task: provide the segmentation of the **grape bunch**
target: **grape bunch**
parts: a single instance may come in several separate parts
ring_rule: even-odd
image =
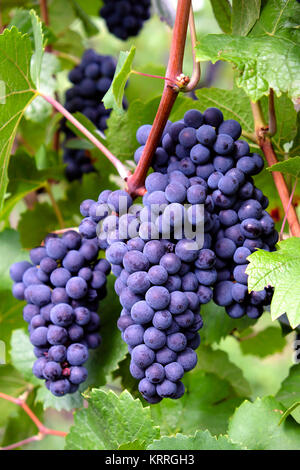
[[[112,56],[104,56],[97,54],[94,50],[90,49],[85,51],[80,64],[73,69],[69,74],[69,78],[74,86],[67,90],[65,107],[71,113],[80,112],[92,121],[99,130],[104,131],[106,128],[106,122],[110,114],[110,110],[105,108],[102,99],[110,87],[115,71],[116,63]],[[94,168],[89,157],[84,150],[71,149],[64,147],[64,162],[67,164],[66,173],[67,178],[71,181],[80,178],[84,174],[94,171]],[[66,142],[75,135],[68,127],[65,120],[63,120],[62,129],[66,136]]]
[[[187,197],[189,203],[197,202],[206,205],[205,227],[208,223],[205,245],[215,256],[213,268],[216,272],[217,276],[213,297],[216,304],[223,306],[230,317],[239,318],[246,314],[251,318],[257,318],[262,314],[264,305],[269,305],[274,291],[269,287],[261,291],[248,293],[246,268],[248,263],[247,259],[250,254],[257,249],[273,251],[278,240],[278,235],[271,217],[266,211],[268,200],[259,189],[255,187],[252,176],[256,175],[263,169],[264,163],[260,155],[251,152],[248,143],[240,138],[242,130],[240,124],[234,120],[224,120],[222,112],[216,108],[208,108],[203,114],[197,110],[190,110],[184,115],[184,119],[174,123],[168,122],[160,144],[156,151],[153,164],[155,172],[152,176],[154,184],[161,180],[165,174],[172,180],[166,188],[157,186],[158,191],[164,191],[164,197],[173,203],[181,203]],[[137,139],[141,146],[135,151],[134,160],[138,163],[151,129],[151,125],[144,125],[137,131]],[[153,196],[148,194],[146,198],[152,199]]]
[[[110,264],[104,259],[98,259],[99,251],[97,241],[84,239],[77,232],[69,230],[60,237],[54,234],[47,235],[44,245],[31,250],[30,255],[31,263],[27,261],[18,262],[10,267],[10,276],[14,282],[13,289],[13,295],[20,300],[26,300],[27,304],[23,310],[23,318],[29,325],[30,340],[34,347],[34,353],[37,359],[33,366],[33,372],[36,377],[45,380],[45,386],[57,397],[76,392],[80,384],[87,380],[87,371],[83,364],[87,361],[89,354],[88,350],[97,348],[101,342],[101,338],[98,332],[100,325],[100,319],[97,313],[99,302],[106,294],[106,277],[110,271]]]
[[[104,18],[108,29],[111,33],[121,40],[125,40],[130,37],[137,36],[142,27],[144,22],[150,18],[150,14],[151,0],[141,0],[138,2],[135,0],[104,0],[104,5],[99,12],[100,16]]]
[[[181,379],[186,371],[193,369],[197,362],[197,356],[194,350],[200,345],[200,338],[198,331],[203,325],[200,313],[200,304],[208,302],[212,296],[212,290],[208,286],[213,284],[216,279],[216,271],[210,267],[214,264],[214,254],[208,250],[199,250],[192,239],[176,239],[176,229],[173,225],[168,239],[160,237],[159,228],[160,215],[156,212],[151,213],[156,203],[162,211],[161,215],[166,217],[169,209],[171,220],[173,208],[176,214],[177,207],[164,198],[164,189],[168,195],[168,176],[154,173],[146,178],[147,197],[143,197],[144,206],[133,206],[131,197],[124,191],[105,191],[100,194],[98,202],[87,200],[82,203],[81,212],[84,217],[79,229],[84,236],[94,238],[97,232],[101,248],[106,247],[106,258],[112,266],[112,272],[116,275],[115,289],[123,309],[117,324],[132,356],[130,370],[133,377],[139,380],[139,389],[143,397],[150,403],[158,403],[163,397],[180,398],[185,391]],[[181,177],[181,181],[187,179],[182,173],[177,172],[172,177]],[[199,263],[199,252],[204,260]],[[176,205],[184,210],[183,204]],[[192,208],[198,207],[193,203]]]

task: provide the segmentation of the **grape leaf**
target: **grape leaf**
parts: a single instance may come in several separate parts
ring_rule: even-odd
[[[17,370],[10,365],[0,365],[0,390],[1,392],[11,396],[16,397],[20,396],[28,388],[28,384]],[[5,425],[10,414],[15,413],[16,409],[16,405],[5,400],[0,397],[0,428]]]
[[[229,419],[236,407],[242,403],[243,399],[237,396],[228,381],[220,379],[217,375],[210,373],[206,373],[197,369],[185,375],[183,380],[186,390],[184,396],[179,400],[164,399],[163,401],[156,405],[151,406],[152,416],[156,423],[160,425],[162,433],[171,434],[178,432],[189,434],[196,432],[199,429],[207,429],[214,435],[225,433],[227,429]]]
[[[204,324],[203,328],[200,333],[202,344],[207,344],[220,343],[221,339],[226,337],[230,333],[235,330],[241,331],[245,329],[250,325],[254,324],[254,321],[245,316],[238,321],[229,317],[229,315],[225,312],[225,308],[218,306],[212,301],[205,305],[202,305],[201,310],[201,315],[203,319]]]
[[[257,23],[247,37],[210,34],[201,39],[197,46],[197,59],[202,60],[210,60],[214,63],[219,60],[231,62],[238,69],[237,84],[244,89],[252,101],[256,101],[269,92],[269,88],[273,88],[277,96],[286,91],[291,99],[298,99],[300,90],[300,83],[299,79],[300,69],[300,32],[299,28],[300,14],[300,4],[292,0],[269,0],[264,7]]]
[[[77,1],[73,0],[71,0],[71,5],[72,3],[75,12],[79,19],[81,20],[88,38],[89,37],[96,35],[99,31],[98,27],[95,24],[90,18],[88,14],[86,12],[80,5]]]
[[[234,442],[253,450],[300,450],[300,428],[296,422],[290,417],[282,424],[278,426],[281,417],[285,409],[279,402],[272,397],[265,397],[261,399],[259,398],[253,403],[246,401],[236,410],[229,424],[228,434],[230,439]]]
[[[202,345],[198,352],[198,362],[197,369],[217,375],[220,379],[225,380],[230,383],[230,384],[238,396],[246,397],[251,395],[251,391],[250,386],[244,377],[242,371],[237,366],[230,362],[228,356],[224,351],[218,350],[213,350],[206,346]]]
[[[32,79],[38,89],[40,86],[40,77],[41,71],[44,52],[43,47],[43,41],[44,41],[42,28],[42,24],[40,20],[34,10],[30,10],[30,15],[32,26],[34,42],[34,53],[31,59],[31,75]]]
[[[132,69],[132,65],[135,55],[136,49],[133,45],[128,53],[121,50],[113,80],[109,89],[103,98],[103,102],[107,110],[112,108],[120,113],[124,113],[123,106],[123,97],[125,86]]]
[[[232,9],[229,0],[210,0],[214,15],[220,27],[223,31],[225,33],[230,34],[232,31],[232,24],[231,26],[232,17],[231,19],[232,13]]]
[[[282,403],[286,408],[290,408],[297,402],[300,400],[300,368],[299,363],[290,368],[288,377],[284,380],[279,391],[276,396],[276,399]],[[291,413],[294,419],[300,424],[300,411],[298,407]]]
[[[235,35],[246,36],[253,27],[259,17],[260,13],[261,4],[261,0],[253,0],[250,2],[246,0],[233,0],[232,5],[232,33]]]
[[[39,91],[47,96],[54,97],[57,85],[55,74],[60,71],[60,63],[57,57],[50,53],[45,52],[42,59],[40,71],[39,82]],[[40,96],[38,96],[28,107],[25,112],[26,118],[31,120],[35,122],[42,122],[51,116],[52,111],[52,107],[45,99]]]
[[[300,171],[300,156],[290,158],[284,161],[280,162],[277,163],[268,168],[266,168],[270,171],[279,171],[282,173],[291,175],[297,177],[299,177]]]
[[[8,360],[9,354],[9,343],[11,338],[12,332],[16,329],[24,327],[23,313],[22,313],[25,303],[18,300],[13,297],[11,291],[1,289],[0,294],[0,341],[4,341],[6,352],[6,360]],[[1,368],[1,361],[0,366]]]
[[[250,262],[246,271],[249,275],[248,280],[248,285],[249,291],[261,290],[268,285],[272,285],[275,289],[271,305],[271,315],[273,320],[278,318],[285,312],[293,329],[300,323],[300,239],[294,237],[278,243],[278,249],[274,252],[268,252],[263,250],[259,250],[250,255],[248,259]]]
[[[0,120],[1,124],[0,131],[0,212],[2,209],[8,183],[8,178],[7,174],[11,151],[18,125],[27,107],[36,96],[33,82],[30,76],[30,62],[32,53],[30,39],[26,36],[22,36],[14,26],[11,30],[6,29],[0,36],[0,83],[4,83],[5,91],[5,104],[0,106]]]
[[[113,391],[106,391],[99,389],[92,389],[85,397],[88,403],[88,408],[77,411],[74,417],[75,424],[71,429],[66,439],[66,449],[71,450],[111,450],[118,449],[121,445],[136,440],[145,442],[145,446],[151,443],[154,439],[158,439],[160,434],[158,427],[155,427],[151,418],[149,407],[144,408],[138,399],[134,400],[130,394],[125,390],[119,397]]]
[[[281,329],[273,327],[269,327],[266,329],[261,331],[254,335],[250,335],[249,339],[245,338],[240,342],[241,351],[245,354],[249,354],[257,356],[263,358],[272,354],[282,351],[286,344],[286,339],[282,336]]]
[[[52,207],[47,203],[39,203],[35,205],[34,210],[29,210],[23,213],[22,213],[18,227],[21,239],[22,246],[25,248],[31,249],[37,245],[38,247],[47,234],[59,228],[57,219]]]
[[[58,178],[62,176],[61,168],[57,167],[51,168],[47,167],[40,171],[36,167],[34,159],[21,150],[18,150],[15,155],[13,155],[10,163],[8,175],[9,177],[9,182],[7,191],[9,196],[6,198],[3,210],[0,214],[0,219],[4,219],[9,215],[13,208],[17,203],[19,201],[29,193],[45,186],[49,178]]]
[[[41,385],[41,381],[34,376],[32,372],[32,368],[34,361],[35,363],[36,358],[33,352],[33,348],[28,335],[21,329],[13,331],[11,341],[11,362],[14,367],[18,370],[27,381],[34,385]]]
[[[9,275],[9,271],[10,265],[16,262],[23,260],[28,260],[28,253],[21,249],[20,238],[19,233],[12,229],[6,229],[0,233],[0,257],[1,261],[0,270],[0,290],[5,290],[10,289],[12,285],[12,281]]]
[[[248,98],[242,89],[235,88],[231,90],[224,90],[216,88],[210,88],[208,89],[204,88],[196,91],[196,96],[198,100],[193,102],[189,99],[181,100],[175,109],[172,114],[172,119],[179,120],[183,118],[183,114],[189,109],[194,108],[198,109],[202,112],[209,107],[218,107],[224,115],[224,119],[235,119],[239,121],[244,131],[251,133],[254,128],[253,118]]]
[[[42,403],[43,409],[45,410],[49,408],[53,408],[57,411],[71,411],[76,408],[79,408],[83,406],[83,399],[79,391],[73,394],[69,394],[62,397],[56,397],[45,387],[43,382],[39,381],[40,387],[38,388],[36,398],[37,401]]]
[[[156,440],[151,444],[147,448],[147,450],[241,450],[242,448],[240,445],[232,443],[228,436],[212,436],[208,430],[203,431],[198,431],[192,436],[188,436],[181,434],[177,434],[171,437],[163,436],[160,440]]]

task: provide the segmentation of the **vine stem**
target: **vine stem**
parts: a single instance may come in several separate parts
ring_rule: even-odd
[[[190,9],[189,26],[191,37],[192,50],[193,58],[193,72],[190,80],[188,84],[184,89],[185,92],[189,92],[194,90],[197,86],[200,80],[201,76],[201,68],[200,63],[197,59],[196,55],[196,51],[197,37],[194,16],[192,5]]]
[[[292,204],[293,199],[298,181],[298,179],[296,178],[291,194],[287,209],[285,213],[285,215],[282,224],[279,237],[281,241],[283,239],[283,235],[284,229],[286,223],[287,217],[287,215]]]
[[[41,17],[46,26],[49,26],[49,16],[48,11],[47,0],[40,0],[40,7]]]
[[[125,180],[129,176],[129,172],[120,160],[119,160],[88,130],[70,113],[55,99],[40,92],[36,92],[48,102],[59,112],[68,120],[89,140],[103,153],[114,166],[118,172],[121,178]]]
[[[172,109],[177,97],[179,89],[166,82],[158,110],[150,133],[143,152],[134,174],[127,177],[127,190],[133,196],[139,195],[141,190],[143,190],[146,176],[148,172],[153,156],[160,140]],[[191,6],[191,0],[178,0],[175,22],[173,33],[169,60],[166,75],[172,82],[176,82],[182,71],[184,52],[188,25]]]
[[[48,435],[60,436],[61,437],[66,437],[67,433],[62,431],[53,430],[46,427],[43,424],[29,407],[26,402],[26,401],[21,398],[16,398],[0,392],[0,398],[11,402],[21,407],[37,427],[39,432],[37,435],[31,437],[19,442],[0,449],[3,450],[10,450],[19,447],[23,445],[34,441],[41,440]]]
[[[271,140],[267,137],[268,127],[265,122],[260,103],[261,102],[251,103],[251,105],[254,119],[256,136],[257,136],[257,141],[270,167],[278,162]],[[290,195],[284,176],[279,172],[271,172],[277,189],[290,229],[291,235],[296,237],[300,237],[300,224],[294,207],[290,201]]]
[[[45,188],[48,195],[50,199],[56,216],[59,223],[60,227],[62,230],[65,228],[65,223],[62,214],[58,205],[54,197],[51,187],[51,186],[48,182],[45,184]]]
[[[134,74],[151,78],[154,78],[163,80],[167,81],[172,82],[168,77],[164,77],[162,76],[156,75],[140,72],[135,70],[131,70],[131,73]],[[176,85],[175,81],[173,84],[174,85]]]

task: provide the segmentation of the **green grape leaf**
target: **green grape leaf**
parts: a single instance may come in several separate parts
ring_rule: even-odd
[[[119,113],[123,113],[123,97],[126,84],[132,70],[132,65],[135,55],[136,49],[133,45],[128,52],[121,51],[113,80],[109,89],[103,98],[103,102],[107,110],[112,108]]]
[[[137,440],[140,442],[144,441],[146,446],[151,443],[154,439],[158,439],[160,435],[159,428],[154,426],[150,413],[150,407],[144,408],[140,400],[134,400],[130,394],[125,390],[119,397],[113,391],[106,391],[99,389],[92,389],[85,397],[88,403],[88,408],[83,409],[76,412],[74,418],[75,424],[71,428],[66,440],[66,449],[71,450],[116,450],[123,444]]]
[[[11,339],[11,362],[14,367],[18,370],[27,381],[34,385],[41,385],[40,380],[33,375],[32,370],[33,363],[35,362],[36,358],[33,352],[33,347],[30,341],[28,334],[24,332],[21,328],[17,330],[13,331]]]
[[[276,163],[270,167],[266,168],[270,171],[278,171],[282,173],[287,174],[294,176],[298,178],[300,173],[300,156],[295,156],[297,157],[290,158],[284,161]]]
[[[156,440],[151,444],[147,448],[147,450],[239,450],[243,449],[240,445],[232,443],[228,436],[224,436],[222,435],[218,437],[212,436],[208,430],[203,431],[198,431],[192,436],[188,436],[181,434],[177,434],[174,436],[169,437],[164,435],[160,440]]]
[[[241,349],[244,354],[249,354],[257,356],[263,358],[277,352],[281,352],[284,348],[286,344],[286,339],[283,337],[280,329],[272,326],[261,331],[254,335],[250,335],[250,337],[243,338],[240,344]]]
[[[210,0],[213,12],[216,19],[219,25],[223,32],[227,34],[231,34],[232,30],[232,24],[231,26],[232,18],[232,9],[229,0]]]
[[[275,289],[271,305],[271,315],[273,320],[278,318],[285,312],[293,329],[300,324],[300,239],[294,237],[278,243],[276,252],[268,252],[263,250],[259,250],[250,255],[248,259],[250,262],[246,271],[249,276],[248,281],[248,285],[249,291],[261,290],[270,284]]]
[[[39,203],[35,205],[34,210],[27,210],[26,212],[22,213],[18,227],[19,232],[22,245],[24,248],[31,249],[36,246],[40,245],[40,244],[47,234],[59,228],[57,219],[53,209],[48,203]]]
[[[299,364],[292,366],[287,377],[283,382],[279,391],[276,396],[276,399],[282,403],[286,408],[292,407],[295,403],[300,401],[300,368]],[[300,412],[299,408],[291,412],[294,419],[300,424]]]
[[[25,303],[18,300],[13,297],[11,291],[1,289],[0,292],[0,341],[4,341],[5,347],[6,360],[10,359],[9,358],[9,344],[11,337],[12,333],[15,329],[24,328],[25,324],[23,318],[23,308],[25,305]],[[2,367],[1,362],[0,363],[0,367]]]
[[[216,374],[201,372],[198,368],[184,376],[183,380],[186,390],[182,398],[178,400],[165,399],[158,404],[151,406],[151,410],[154,421],[161,427],[161,433],[170,435],[179,432],[186,434],[192,434],[199,429],[208,429],[212,434],[217,435],[226,432],[228,425],[228,420],[233,413],[236,407],[242,403],[243,398],[237,396],[228,381],[220,379]]]
[[[108,128],[106,132],[107,142],[107,146],[115,156],[116,155],[121,161],[132,160],[134,152],[139,145],[136,140],[136,132],[142,124],[152,124],[154,118],[159,104],[159,97],[144,103],[139,100],[137,100],[130,104],[129,109],[124,114],[120,115],[117,111],[113,110],[107,122],[108,124]],[[114,135],[119,135],[117,140]]]
[[[90,37],[96,35],[99,31],[98,27],[95,24],[91,19],[89,15],[86,12],[80,5],[77,0],[71,0],[71,5],[72,3],[75,12],[78,17],[82,22],[83,26],[88,37]]]
[[[118,448],[118,450],[145,450],[146,444],[145,446],[145,441],[142,441],[137,439],[137,440],[123,444],[121,444]]]
[[[27,251],[21,249],[20,238],[19,233],[12,229],[6,229],[0,233],[0,257],[1,261],[0,270],[0,290],[10,290],[12,285],[12,281],[9,274],[9,269],[12,264],[16,262],[29,259]]]
[[[286,409],[276,400],[272,397],[265,397],[259,398],[253,403],[246,401],[236,410],[230,421],[228,432],[229,437],[232,441],[252,450],[300,450],[300,429],[298,424],[289,416],[284,423],[279,426],[279,421]]]
[[[253,27],[260,16],[261,0],[252,0],[251,2],[243,0],[233,0],[232,5],[232,33],[235,35],[246,36]]]
[[[218,306],[212,301],[205,305],[202,305],[201,310],[201,315],[203,319],[204,324],[203,328],[200,333],[202,344],[207,344],[220,343],[220,341],[233,331],[236,330],[241,331],[247,328],[255,322],[247,317],[243,317],[238,321],[229,317],[229,316],[226,312],[224,307]]]
[[[28,194],[41,188],[46,186],[46,184],[49,178],[59,179],[63,173],[61,167],[56,167],[50,168],[47,166],[39,171],[36,167],[34,159],[21,150],[19,150],[12,156],[9,168],[8,177],[9,175],[8,196],[5,201],[4,207],[0,215],[0,219],[6,219],[16,204]],[[40,165],[42,156],[37,154],[37,157]]]
[[[60,71],[60,62],[56,56],[50,53],[45,52],[43,55],[41,65],[39,79],[39,91],[45,95],[52,97],[54,97],[57,85],[57,82],[55,76],[58,71]],[[28,107],[25,112],[25,116],[26,118],[38,123],[44,121],[51,116],[52,111],[52,107],[45,99],[40,96],[38,96]]]
[[[0,36],[0,118],[1,125],[0,130],[0,212],[2,209],[8,183],[8,176],[7,174],[12,147],[19,123],[27,107],[36,96],[33,82],[30,76],[30,62],[32,54],[30,39],[26,36],[22,36],[14,26],[11,30],[5,29]]]
[[[136,397],[134,398],[140,397],[140,394],[138,390],[138,381],[132,377],[132,376],[129,369],[130,367],[131,358],[129,353],[127,353],[126,357],[121,361],[119,362],[118,367],[113,373],[112,375],[113,379],[120,379],[121,381],[122,387],[130,392],[132,396]]]
[[[38,89],[40,86],[40,77],[44,52],[43,47],[43,41],[44,41],[42,28],[42,24],[35,11],[31,9],[30,14],[31,20],[33,33],[34,43],[34,53],[31,59],[31,75],[32,79]]]
[[[49,25],[55,25],[55,33],[58,37],[65,34],[69,27],[76,19],[76,15],[73,7],[71,1],[61,0],[53,0],[48,4],[49,18]]]
[[[297,131],[297,113],[294,106],[292,102],[288,97],[286,92],[279,97],[275,96],[274,99],[275,112],[276,116],[277,126],[276,134],[272,138],[272,142],[276,153],[282,156],[282,158],[286,158],[285,144],[289,143],[296,137]],[[264,115],[268,117],[268,97],[263,97],[261,101]],[[296,154],[290,155],[292,156]]]
[[[253,118],[248,98],[244,91],[238,88],[235,88],[231,90],[224,90],[216,88],[204,88],[195,92],[198,100],[193,102],[189,99],[182,99],[180,104],[178,103],[172,114],[172,119],[177,120],[182,119],[185,112],[189,109],[194,108],[198,109],[202,112],[209,107],[218,107],[222,112],[224,116],[224,119],[235,119],[240,123],[244,131],[249,133],[253,132],[254,126]]]
[[[219,60],[231,62],[238,70],[237,81],[238,86],[243,88],[252,101],[256,101],[269,93],[269,88],[273,88],[278,97],[282,92],[287,92],[290,98],[295,100],[299,97],[300,87],[300,32],[299,27],[300,5],[293,0],[269,0],[265,5],[259,19],[247,37],[210,34],[202,38],[197,47],[197,59],[202,60],[210,60],[214,63]]]
[[[76,408],[76,409],[83,406],[83,399],[79,391],[73,394],[69,394],[62,397],[55,397],[45,386],[41,381],[39,381],[41,386],[37,389],[36,401],[41,403],[44,410],[49,409],[47,408],[52,408],[59,412],[64,410],[65,411],[71,411]]]
[[[94,16],[98,16],[100,8],[103,6],[103,0],[77,0],[77,3],[81,6],[88,15]]]
[[[13,366],[9,365],[1,365],[0,370],[0,391],[10,396],[17,397],[24,393],[28,386],[28,384],[23,377]],[[16,412],[17,405],[0,398],[0,428],[6,425],[8,419],[10,415]]]
[[[223,380],[227,380],[238,396],[246,397],[251,395],[251,389],[242,372],[235,364],[231,363],[226,352],[219,350],[214,350],[209,347],[202,345],[198,352],[198,362],[197,369],[214,374]]]

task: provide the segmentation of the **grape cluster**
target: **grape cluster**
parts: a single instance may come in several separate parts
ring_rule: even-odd
[[[207,273],[202,277],[208,282],[216,281],[213,296],[215,303],[225,307],[229,317],[240,318],[246,314],[251,318],[257,318],[263,313],[263,306],[269,304],[272,296],[272,288],[267,288],[262,291],[248,293],[246,268],[248,263],[247,257],[258,248],[273,251],[278,240],[278,235],[271,217],[266,211],[268,200],[255,185],[252,177],[260,172],[264,165],[263,159],[256,153],[251,153],[248,143],[240,138],[242,130],[240,124],[234,120],[224,120],[222,113],[218,108],[208,108],[203,114],[197,110],[189,110],[185,115],[183,120],[173,123],[168,123],[154,158],[153,167],[155,171],[151,176],[151,185],[146,186],[148,193],[145,197],[152,200],[158,197],[165,198],[168,202],[181,204],[186,199],[190,204],[201,203],[205,205],[206,213],[204,214],[206,235],[205,246],[214,256],[212,264],[213,276],[209,277]],[[151,125],[144,125],[137,131],[137,139],[141,146],[136,150],[134,160],[138,163],[151,129]],[[205,252],[203,249],[198,258],[203,258]],[[168,175],[168,186],[166,180],[164,175]],[[151,194],[153,187],[157,193]]]
[[[104,0],[104,4],[99,13],[104,18],[109,31],[121,40],[125,40],[130,37],[137,36],[142,27],[144,22],[150,18],[150,14],[151,0],[141,0],[137,3],[136,0]]]
[[[31,250],[30,255],[31,263],[26,261],[16,263],[10,267],[10,275],[14,282],[13,289],[13,295],[20,300],[26,300],[27,304],[23,310],[23,318],[29,325],[30,340],[34,347],[34,353],[37,359],[33,366],[33,374],[40,379],[44,379],[46,387],[56,396],[60,397],[68,393],[74,393],[87,377],[87,370],[83,365],[88,359],[88,349],[96,349],[100,344],[101,338],[98,332],[100,325],[100,320],[97,312],[100,300],[106,296],[106,277],[110,271],[110,264],[104,259],[98,259],[99,251],[97,241],[84,239],[76,232],[71,230],[64,233],[61,238],[52,233],[46,237],[44,245]]]
[[[66,100],[65,107],[71,113],[80,112],[92,121],[99,130],[104,131],[106,128],[106,122],[110,114],[110,110],[105,108],[102,102],[103,97],[110,87],[115,72],[116,62],[111,56],[104,56],[97,54],[94,50],[90,49],[85,51],[80,64],[73,69],[69,74],[69,79],[75,85],[66,91]],[[84,150],[64,148],[64,161],[67,165],[66,172],[66,176],[70,181],[81,178],[83,174],[93,172],[94,168],[89,157]],[[66,136],[66,140],[75,136],[69,128],[64,120],[62,124],[62,129]]]

